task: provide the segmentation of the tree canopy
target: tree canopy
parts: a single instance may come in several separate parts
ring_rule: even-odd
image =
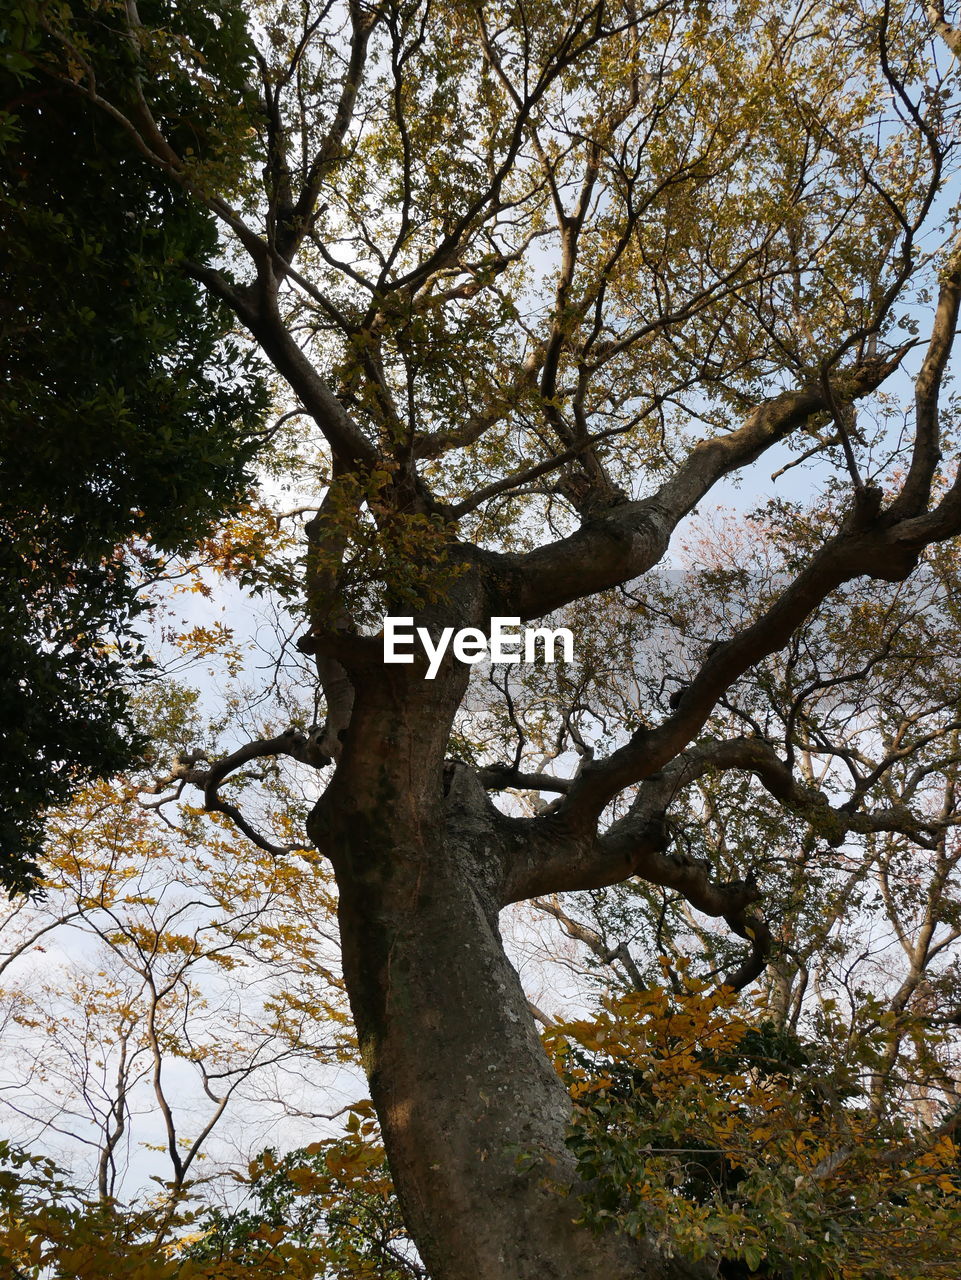
[[[950,365],[959,315],[957,15],[941,4],[832,0],[789,8],[757,0],[551,3],[400,0],[255,5],[245,35],[237,11],[200,1],[175,8],[105,0],[95,8],[37,5],[35,42],[20,40],[22,68],[98,132],[109,127],[130,182],[161,191],[174,226],[219,225],[221,241],[176,254],[185,297],[226,311],[277,377],[271,482],[258,505],[205,540],[206,563],[280,603],[271,713],[237,715],[232,743],[184,742],[148,788],[160,808],[201,792],[206,813],[234,824],[262,855],[288,859],[309,843],[333,867],[345,989],[402,1216],[428,1273],[440,1280],[779,1274],[811,1260],[817,1214],[831,1215],[816,1261],[826,1275],[858,1274],[842,1245],[879,1221],[929,1219],[940,1254],[908,1229],[896,1267],[948,1266],[957,1103],[950,1027],[956,1014],[956,558],[961,516]],[[503,911],[532,902],[635,989],[591,1030],[573,1026],[551,1064],[500,931]],[[384,618],[407,617],[429,637],[508,620],[562,622],[577,636],[574,662],[475,666],[447,651],[429,679],[426,661],[384,663]],[[725,485],[761,462],[793,484],[735,532],[691,523]],[[829,986],[839,985],[850,1049],[864,1070],[848,1092],[822,1061],[828,1095],[813,1097],[794,1082],[813,1033],[836,1034]],[[754,985],[780,1048],[740,1060],[751,1026],[713,1016]],[[870,1206],[843,1173],[859,1143],[885,1194]],[[901,959],[856,982],[858,934]],[[303,808],[274,785],[279,767],[301,778]],[[677,1005],[653,990],[661,954]],[[168,297],[152,295],[157,324],[170,335]],[[645,956],[623,938],[643,933]]]
[[[4,724],[0,876],[7,889],[25,890],[35,875],[42,812],[87,780],[121,769],[143,745],[132,735],[124,687],[139,653],[132,624],[141,606],[136,590],[156,567],[158,555],[184,549],[245,493],[266,394],[250,357],[231,335],[232,318],[182,273],[183,260],[209,261],[218,247],[215,223],[202,208],[182,204],[164,174],[138,163],[136,150],[120,126],[68,88],[37,75],[37,62],[53,44],[42,23],[43,5],[11,10],[4,30],[0,122],[3,257],[0,263],[0,432],[0,578],[4,585],[0,634],[0,715]],[[106,85],[121,95],[131,92],[136,67],[122,37],[81,7],[77,11]],[[181,77],[168,84],[167,111],[192,118],[192,141],[215,126],[218,112],[205,106],[195,86]],[[241,45],[220,58],[236,80],[243,70]]]

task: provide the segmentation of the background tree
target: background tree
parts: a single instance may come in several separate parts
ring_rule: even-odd
[[[11,905],[0,925],[0,1002],[7,1046],[2,1088],[6,1133],[32,1144],[41,1136],[60,1158],[83,1159],[97,1197],[106,1203],[131,1197],[131,1161],[143,1186],[145,1164],[175,1202],[208,1170],[251,1157],[273,1122],[311,1110],[310,1071],[353,1061],[352,1039],[326,920],[332,910],[325,873],[316,862],[275,865],[237,850],[234,837],[195,817],[175,834],[131,797],[101,785],[80,797],[70,812],[51,816],[52,840],[43,903]]]
[[[683,1259],[664,1238],[586,1228],[593,1195],[567,1139],[571,1102],[545,1055],[497,928],[500,909],[514,902],[639,879],[675,893],[741,939],[726,982],[739,989],[762,975],[771,949],[761,886],[743,865],[733,877],[707,840],[704,858],[672,845],[671,812],[699,780],[716,771],[759,778],[801,830],[929,838],[953,825],[953,808],[933,815],[920,791],[893,806],[884,790],[898,759],[864,770],[840,806],[775,720],[711,719],[748,671],[760,670],[845,583],[904,581],[928,549],[961,534],[961,491],[943,455],[939,402],[957,327],[961,274],[951,187],[956,171],[956,29],[941,5],[832,3],[791,11],[759,1],[635,4],[369,4],[258,8],[253,23],[258,102],[236,92],[238,59],[210,60],[182,24],[223,17],[199,4],[187,16],[105,2],[100,24],[137,63],[130,93],[113,90],[81,11],[40,7],[48,44],[32,56],[35,69],[111,119],[182,200],[213,212],[229,240],[221,261],[186,261],[185,271],[235,314],[289,388],[288,424],[299,428],[314,483],[300,583],[301,652],[314,660],[318,717],[210,760],[177,761],[170,782],[201,787],[207,809],[232,817],[266,853],[284,849],[220,790],[249,761],[285,754],[327,773],[305,831],[335,868],[345,983],[405,1222],[436,1280],[708,1275],[716,1263]],[[586,737],[569,715],[555,767],[529,771],[531,735],[503,698],[517,737],[513,756],[490,758],[455,732],[471,671],[449,655],[431,682],[422,664],[384,666],[378,629],[384,613],[412,615],[425,628],[485,626],[492,615],[534,619],[632,582],[662,561],[682,520],[723,481],[783,442],[835,474],[838,489],[824,521],[792,526],[784,573],[748,615],[731,615],[660,704]],[[257,158],[245,188],[230,187],[169,110],[168,86],[182,77],[215,104],[237,103]],[[557,797],[526,816],[490,797],[518,791]],[[289,593],[293,565],[274,575]]]
[[[310,1276],[387,1280],[417,1280],[426,1275],[406,1234],[368,1102],[352,1109],[345,1137],[290,1151],[280,1159],[268,1148],[250,1166],[251,1205],[232,1211],[215,1210],[198,1222],[199,1240],[185,1251],[189,1258],[209,1260],[224,1267],[238,1264],[261,1274],[291,1274],[291,1258],[278,1258],[277,1245],[295,1252],[296,1261]]]
[[[0,55],[0,223],[4,250],[0,263],[0,579],[0,712],[6,731],[0,778],[0,880],[9,889],[26,890],[35,878],[43,808],[66,800],[75,787],[127,765],[144,744],[132,732],[125,691],[139,652],[134,621],[144,605],[137,590],[155,572],[158,555],[184,549],[245,493],[266,395],[255,365],[231,334],[231,314],[183,275],[183,259],[207,262],[218,252],[215,223],[201,207],[183,204],[163,173],[141,164],[125,130],[67,88],[36,76],[36,63],[51,47],[40,6],[27,4],[6,13]],[[165,110],[187,132],[194,151],[226,170],[238,161],[228,109],[210,101],[184,77],[171,76],[165,86]],[[242,91],[245,53],[242,25],[226,6],[220,31],[202,13],[188,15],[182,36],[206,48],[228,84]],[[136,62],[121,33],[90,8],[77,19],[97,56],[103,85],[121,96],[133,92]]]

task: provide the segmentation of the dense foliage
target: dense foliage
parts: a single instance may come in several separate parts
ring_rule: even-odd
[[[142,165],[122,129],[65,85],[53,85],[36,74],[36,60],[55,47],[42,4],[8,7],[0,37],[0,384],[0,711],[5,743],[0,764],[0,878],[8,889],[25,890],[35,875],[43,810],[89,779],[115,772],[142,748],[127,714],[125,686],[137,669],[137,588],[150,577],[160,555],[183,550],[245,493],[265,400],[263,385],[249,354],[232,334],[231,316],[183,275],[183,261],[208,262],[219,249],[210,215],[177,201],[167,177]],[[135,67],[121,35],[90,11],[83,20],[92,55],[104,59],[104,88],[130,97]],[[199,140],[218,123],[218,114],[183,76],[168,85],[168,108],[202,151],[211,149]],[[240,79],[244,65],[239,31],[235,49],[206,18],[200,26],[213,57]],[[183,38],[198,38],[188,21]]]

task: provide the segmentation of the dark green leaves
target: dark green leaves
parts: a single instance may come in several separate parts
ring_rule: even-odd
[[[163,173],[144,162],[122,129],[67,86],[42,74],[43,61],[58,54],[57,42],[39,25],[47,9],[21,10],[0,37],[0,240],[0,729],[0,880],[10,889],[24,889],[32,875],[41,809],[65,799],[82,780],[121,768],[140,747],[126,717],[123,687],[139,657],[133,631],[137,589],[158,555],[187,547],[242,496],[266,398],[258,368],[231,335],[230,318],[208,300],[182,270],[186,262],[209,262],[218,248],[211,216],[176,195]],[[224,135],[224,121],[204,110],[193,89],[176,103],[179,79],[167,74],[166,107],[191,120],[201,150],[204,131]],[[85,41],[109,45],[113,75],[133,75],[133,51],[119,44],[105,13],[101,22],[76,20]]]

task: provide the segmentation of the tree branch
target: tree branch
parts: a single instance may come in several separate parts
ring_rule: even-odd
[[[571,536],[524,554],[486,553],[497,607],[491,612],[517,614],[526,619],[539,617],[574,600],[621,584],[644,573],[662,558],[677,524],[723,476],[750,463],[814,416],[828,411],[822,387],[784,392],[754,409],[739,429],[696,444],[672,477],[649,498],[620,505],[590,520]],[[898,366],[908,347],[903,347],[886,360],[866,362],[835,376],[845,382],[843,398],[854,400],[875,390]]]

